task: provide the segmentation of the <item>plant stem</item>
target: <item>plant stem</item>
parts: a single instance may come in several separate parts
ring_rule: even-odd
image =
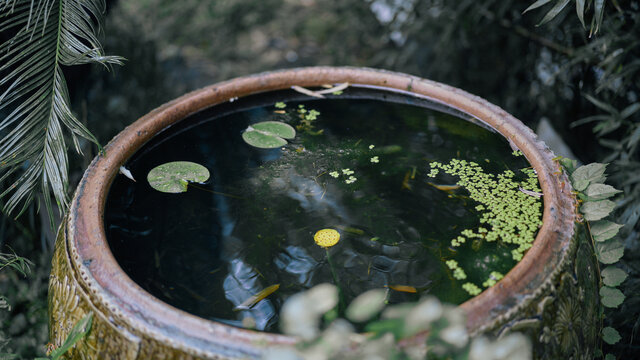
[[[338,307],[338,313],[342,313],[346,308],[346,303],[344,298],[344,294],[340,285],[339,278],[335,270],[328,248],[325,248],[327,261],[329,265],[333,279],[335,284],[338,289],[338,300],[339,298]]]

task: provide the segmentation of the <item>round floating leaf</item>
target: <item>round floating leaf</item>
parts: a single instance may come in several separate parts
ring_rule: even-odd
[[[203,166],[192,162],[182,161],[170,162],[158,166],[152,169],[147,175],[147,179],[151,187],[158,191],[166,193],[177,193],[186,192],[189,182],[203,183],[209,179],[210,175],[209,171]]]
[[[608,355],[607,353],[604,359],[605,360],[616,360],[616,357],[612,354],[609,353]]]
[[[603,278],[603,283],[608,286],[613,287],[620,285],[627,277],[627,273],[623,270],[613,266],[609,266],[602,270],[601,274]]]
[[[287,144],[286,139],[293,139],[296,133],[294,128],[285,123],[273,121],[266,121],[250,125],[242,135],[244,141],[250,145],[255,147],[267,149],[280,147]]]
[[[280,137],[286,139],[292,139],[295,137],[296,133],[295,129],[291,126],[287,124],[282,122],[272,121],[267,121],[250,125],[254,130],[262,132],[271,135]]]
[[[350,320],[356,322],[360,322],[368,320],[380,312],[385,307],[386,291],[382,289],[373,289],[363,293],[354,299],[346,310],[346,317]]]
[[[618,342],[621,338],[621,337],[617,330],[611,327],[605,327],[602,331],[602,337],[605,342],[611,345],[612,345]]]
[[[592,224],[590,228],[593,237],[595,241],[601,242],[609,239],[615,236],[623,225],[618,224],[605,220],[601,220],[603,221],[598,221]]]
[[[599,201],[589,201],[584,203],[581,208],[581,212],[583,213],[586,220],[591,221],[599,220],[607,216],[612,212],[615,207],[615,203],[609,200],[603,200]]]
[[[624,301],[625,297],[623,293],[619,289],[604,286],[600,289],[600,293],[602,304],[606,307],[613,308],[617,308]]]
[[[623,256],[624,252],[624,244],[617,239],[612,239],[602,242],[595,242],[595,248],[596,254],[599,261],[604,264],[611,264],[616,262]]]

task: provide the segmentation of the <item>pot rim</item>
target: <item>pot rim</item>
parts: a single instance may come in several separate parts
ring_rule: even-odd
[[[231,99],[258,93],[289,88],[293,85],[308,87],[348,82],[355,85],[374,86],[393,91],[401,91],[425,97],[468,114],[488,124],[520,149],[536,171],[544,197],[543,225],[531,247],[520,262],[495,285],[459,306],[467,312],[467,327],[473,334],[492,328],[497,322],[509,319],[548,286],[568,257],[576,218],[570,184],[566,176],[558,167],[553,154],[531,129],[503,110],[481,98],[456,88],[405,74],[375,69],[350,67],[309,67],[262,73],[225,81],[191,92],[161,106],[134,122],[113,138],[104,148],[106,154],[97,156],[86,171],[75,193],[66,223],[67,243],[71,265],[78,275],[78,281],[98,308],[108,309],[110,316],[130,326],[133,334],[152,336],[190,354],[206,357],[226,356],[235,357],[257,356],[266,345],[291,344],[296,342],[295,337],[243,329],[203,319],[169,305],[152,296],[131,280],[120,267],[111,252],[105,234],[103,218],[106,199],[111,184],[119,169],[135,152],[160,131],[196,112]]]

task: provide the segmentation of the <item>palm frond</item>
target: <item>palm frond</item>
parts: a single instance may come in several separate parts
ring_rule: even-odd
[[[72,113],[62,66],[90,63],[111,64],[121,64],[122,58],[114,56],[105,56],[97,37],[105,8],[105,0],[0,0],[0,32],[12,34],[11,38],[0,45],[0,114],[7,113],[0,123],[0,184],[12,176],[17,176],[17,180],[0,194],[0,199],[7,198],[3,211],[20,215],[34,199],[37,192],[42,192],[46,208],[52,221],[52,207],[50,197],[52,192],[60,210],[65,210],[67,205],[68,169],[67,146],[65,140],[65,130],[71,135],[76,151],[80,152],[78,136],[98,144],[97,140]]]

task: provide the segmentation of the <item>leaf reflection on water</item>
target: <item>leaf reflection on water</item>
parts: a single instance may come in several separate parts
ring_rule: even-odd
[[[229,273],[225,279],[223,285],[225,297],[237,307],[241,305],[244,301],[266,287],[257,281],[258,275],[253,268],[240,259],[232,259],[229,265]],[[264,330],[270,321],[276,314],[275,309],[272,303],[269,299],[265,299],[256,304],[250,309],[241,312],[241,318],[253,317],[256,322],[256,329],[260,330]]]

